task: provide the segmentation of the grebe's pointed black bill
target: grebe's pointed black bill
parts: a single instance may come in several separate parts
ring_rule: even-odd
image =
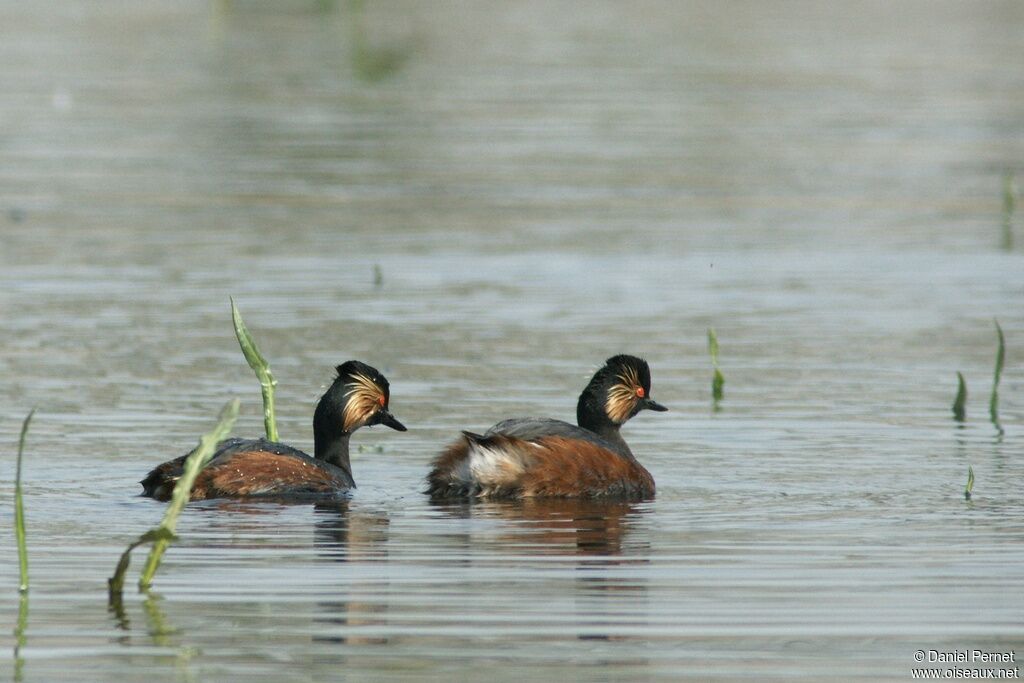
[[[378,415],[380,423],[402,433],[408,429],[389,412],[385,410],[381,410]]]
[[[644,398],[641,404],[641,409],[647,409],[659,412],[663,412],[668,410],[668,408],[657,402],[648,398]]]

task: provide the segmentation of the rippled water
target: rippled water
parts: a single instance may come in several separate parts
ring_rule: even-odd
[[[1024,13],[1020,3],[586,3],[238,3],[8,3],[0,8],[0,209],[0,314],[0,443],[8,453],[0,512],[10,526],[13,458],[21,417],[38,404],[25,467],[32,587],[23,663],[5,655],[0,666],[25,681],[306,680],[909,680],[915,649],[981,649],[1024,652],[1024,374],[1024,258],[1020,215],[1005,229],[1000,211],[1003,173],[1024,174]],[[262,432],[258,386],[239,354],[229,323],[227,295],[234,295],[280,380],[278,403],[281,438],[309,450],[312,408],[338,362],[355,357],[377,365],[391,380],[393,412],[411,431],[363,430],[354,439],[355,497],[334,508],[210,501],[188,507],[150,598],[127,593],[122,615],[107,611],[105,582],[125,544],[159,519],[163,505],[139,498],[137,481],[153,464],[186,451],[232,394],[245,400],[237,434]],[[430,457],[455,434],[519,414],[572,418],[577,394],[602,359],[621,351],[646,356],[653,369],[653,395],[672,411],[636,417],[624,434],[660,485],[656,500],[641,504],[552,503],[431,505],[420,492]],[[1001,389],[1001,433],[988,419],[997,316],[1010,348]],[[717,328],[727,383],[720,411],[711,410],[705,332]],[[12,539],[0,545],[0,608],[15,622],[17,566]],[[970,388],[967,423],[954,424],[949,410],[960,369]],[[974,501],[962,499],[968,464],[977,472]]]

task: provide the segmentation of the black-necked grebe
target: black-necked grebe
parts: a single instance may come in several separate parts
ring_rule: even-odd
[[[334,496],[355,488],[349,457],[349,440],[352,433],[361,427],[382,424],[399,431],[407,430],[389,411],[389,382],[375,368],[352,359],[337,367],[338,376],[319,401],[313,419],[315,453],[313,457],[291,446],[265,440],[228,439],[220,443],[213,458],[197,477],[190,500],[257,496],[287,498],[292,497],[312,498]],[[168,501],[181,474],[186,455],[156,466],[141,482],[144,488],[142,495]]]
[[[500,422],[482,435],[466,432],[437,458],[428,477],[428,493],[434,498],[502,498],[557,497],[641,499],[654,496],[655,484],[651,475],[635,458],[619,432],[620,426],[643,409],[663,411],[668,409],[650,398],[650,369],[644,360],[628,355],[618,355],[609,359],[596,373],[580,396],[577,408],[577,426],[558,420],[539,418],[513,419]]]

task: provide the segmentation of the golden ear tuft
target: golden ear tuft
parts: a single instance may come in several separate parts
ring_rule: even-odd
[[[380,387],[370,378],[360,373],[354,373],[350,377],[351,381],[346,385],[347,389],[345,393],[346,402],[343,411],[343,427],[345,431],[350,432],[363,425],[381,408],[386,404],[386,397]]]
[[[617,376],[618,382],[609,388],[605,405],[605,409],[608,416],[613,422],[620,424],[628,420],[635,408],[638,398],[643,397],[645,391],[641,384],[636,369],[630,366],[625,366],[621,374]]]

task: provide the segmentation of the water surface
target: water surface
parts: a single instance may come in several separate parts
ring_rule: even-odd
[[[915,649],[1024,650],[1024,536],[1021,347],[1024,343],[1021,219],[1006,233],[999,210],[1003,172],[1024,176],[1024,11],[1019,3],[639,3],[370,3],[254,2],[4,4],[0,53],[0,312],[0,441],[11,456],[0,474],[9,524],[14,450],[22,416],[38,404],[25,467],[32,587],[24,664],[0,663],[23,681],[322,680],[909,680]],[[245,400],[237,434],[262,432],[258,387],[235,345],[227,296],[234,295],[277,376],[281,438],[311,450],[311,412],[338,362],[359,357],[391,379],[393,412],[411,431],[363,430],[353,439],[356,496],[334,507],[209,502],[189,506],[150,597],[127,594],[122,615],[106,610],[106,579],[127,542],[160,519],[162,505],[135,497],[147,469],[190,448],[231,395]],[[653,366],[653,396],[672,410],[638,416],[623,432],[660,487],[653,502],[433,505],[420,493],[430,458],[461,429],[481,430],[513,414],[572,418],[577,393],[604,358],[622,351],[644,356]],[[996,316],[1009,341],[998,431],[987,416]],[[711,407],[705,328],[717,328],[727,383],[720,411]],[[16,619],[14,542],[0,544],[0,608]],[[950,419],[958,369],[970,386],[967,423]],[[978,475],[973,502],[961,495],[969,463]]]

